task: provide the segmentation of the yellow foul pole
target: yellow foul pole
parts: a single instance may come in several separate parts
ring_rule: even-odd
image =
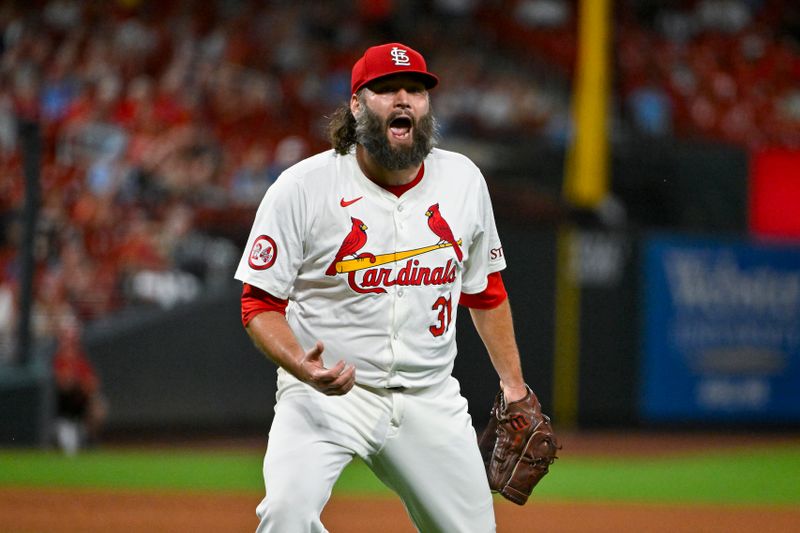
[[[605,199],[608,189],[608,108],[610,81],[610,54],[611,0],[580,0],[578,15],[578,54],[574,80],[572,110],[574,133],[565,164],[563,195],[568,203],[577,208],[592,209]],[[577,426],[578,408],[580,337],[580,286],[579,282],[580,260],[579,231],[570,227],[563,227],[558,233],[555,311],[555,343],[553,412],[561,427]]]
[[[610,51],[611,0],[581,0],[578,16],[578,53],[574,84],[572,105],[574,125],[574,135],[568,154],[563,192],[567,201],[578,207],[593,208],[606,198],[608,187],[608,105],[611,74]]]

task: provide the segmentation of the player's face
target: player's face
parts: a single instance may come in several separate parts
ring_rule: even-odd
[[[430,109],[428,94],[423,83],[413,76],[398,75],[376,80],[352,99],[351,108],[356,119],[356,132],[358,140],[381,165],[390,170],[396,170],[413,167],[421,163],[435,144],[436,134],[436,124]]]
[[[363,94],[367,106],[382,120],[387,124],[386,133],[391,145],[396,146],[409,146],[413,141],[413,134],[414,122],[429,112],[429,102],[428,93],[423,83],[418,79],[412,76],[402,75],[396,75],[380,79],[369,84]]]

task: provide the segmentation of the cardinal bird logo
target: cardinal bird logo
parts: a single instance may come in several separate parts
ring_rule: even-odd
[[[425,214],[428,218],[428,226],[439,238],[441,243],[446,242],[452,245],[454,251],[459,262],[462,262],[463,254],[461,248],[454,238],[453,233],[448,223],[442,216],[439,209],[439,204],[437,203],[429,207]]]
[[[352,255],[354,256],[367,242],[367,235],[366,230],[369,228],[360,220],[351,216],[352,225],[350,231],[343,241],[332,262],[325,272],[327,276],[332,276],[336,275],[336,264],[346,257]]]

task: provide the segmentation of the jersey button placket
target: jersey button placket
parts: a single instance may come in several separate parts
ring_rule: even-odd
[[[407,320],[407,304],[408,288],[400,285],[396,285],[393,292],[394,300],[394,314],[392,324],[391,346],[394,358],[389,370],[388,379],[392,380],[396,373],[396,368],[399,362],[397,357],[402,357],[404,342],[401,333],[401,329]],[[395,251],[398,252],[409,248],[409,242],[404,228],[407,215],[404,202],[398,201],[395,207],[394,217],[395,229]],[[394,263],[394,275],[396,280],[399,270],[406,264],[406,260]]]
[[[394,290],[390,290],[390,294],[393,294],[393,309],[391,325],[391,340],[390,345],[391,347],[392,359],[388,368],[386,376],[387,383],[391,380],[394,375],[397,362],[397,353],[400,336],[397,317],[397,299],[399,287],[394,287]],[[394,250],[397,251],[401,240],[399,230],[401,223],[401,218],[398,213],[402,211],[401,204],[395,207],[394,220],[395,224],[394,237]],[[398,266],[395,262],[392,266],[393,270],[393,276],[396,278]]]
[[[403,203],[396,205],[396,212],[394,217],[395,225],[395,240],[396,246],[395,250],[397,251],[397,247],[402,241],[404,244],[403,233],[404,222],[401,214],[403,210]],[[394,293],[397,299],[402,298],[404,294],[404,290],[402,286],[396,286]],[[394,263],[395,275],[396,277],[398,269],[402,266],[398,263]]]

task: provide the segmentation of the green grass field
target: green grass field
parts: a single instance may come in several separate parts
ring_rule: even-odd
[[[554,500],[740,504],[760,504],[794,506],[800,504],[800,448],[783,446],[742,451],[717,451],[657,459],[647,458],[597,458],[573,457],[557,462],[536,490],[537,498]],[[262,491],[261,455],[241,452],[180,450],[140,451],[100,450],[69,458],[55,452],[16,450],[0,450],[0,486],[121,489],[137,490]],[[362,462],[356,461],[345,470],[335,489],[337,494],[388,496],[388,492]]]

